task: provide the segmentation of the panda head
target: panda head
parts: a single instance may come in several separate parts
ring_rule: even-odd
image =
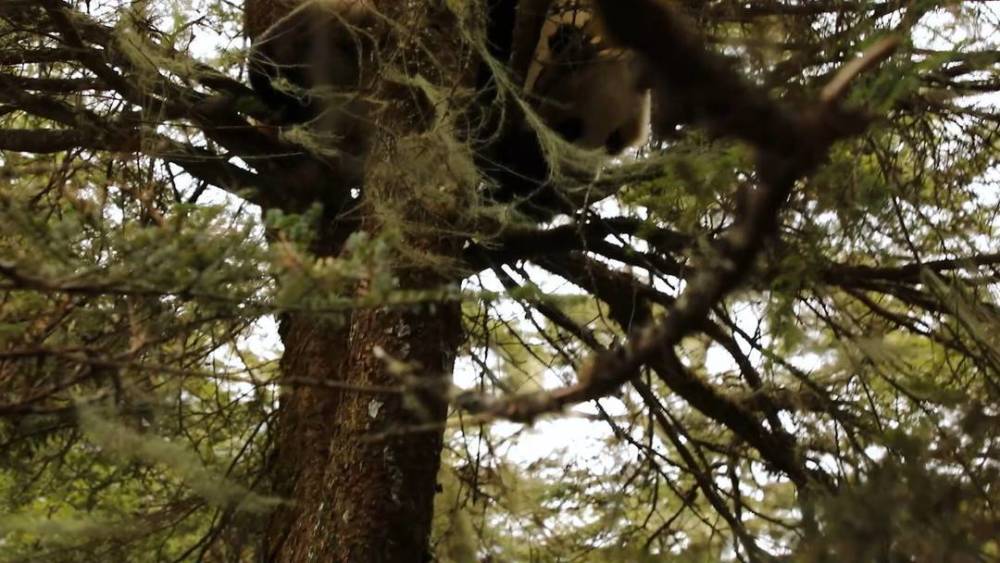
[[[571,21],[548,26],[543,31],[543,38],[536,53],[536,64],[527,87],[528,92],[542,121],[565,140],[585,149],[603,149],[611,156],[646,141],[650,116],[649,88],[645,83],[644,65],[637,55],[625,50],[607,46],[593,31],[594,27]]]

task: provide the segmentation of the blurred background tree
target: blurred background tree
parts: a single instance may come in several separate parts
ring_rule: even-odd
[[[1000,88],[1000,3],[992,1],[602,1],[609,33],[652,60],[678,105],[653,107],[678,123],[583,186],[560,179],[573,208],[546,222],[520,204],[492,200],[490,159],[500,106],[522,120],[519,47],[537,40],[519,36],[547,1],[377,3],[397,34],[380,55],[378,136],[362,186],[347,182],[326,140],[307,127],[271,128],[267,109],[246,84],[242,5],[216,0],[1,0],[0,19],[0,558],[6,561],[751,561],[1000,561],[998,268]],[[864,53],[878,62],[859,71],[850,65]]]

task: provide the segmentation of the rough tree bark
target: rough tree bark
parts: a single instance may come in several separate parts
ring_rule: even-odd
[[[431,306],[361,309],[339,319],[301,313],[288,314],[281,321],[281,335],[285,349],[281,364],[282,377],[339,381],[357,390],[291,386],[282,394],[270,471],[274,492],[290,501],[273,514],[265,535],[264,557],[271,561],[298,562],[429,561],[428,544],[439,465],[447,403],[441,390],[418,393],[417,405],[403,394],[359,391],[363,387],[400,386],[399,375],[390,373],[376,349],[419,368],[409,376],[444,379],[450,376],[462,332],[459,305],[441,303]],[[388,82],[375,88],[385,105],[378,117],[378,137],[369,161],[393,165],[397,138],[421,131],[420,108],[414,107],[414,92]],[[401,23],[401,29],[412,30],[423,46],[435,45],[435,54],[460,52],[455,17],[434,10],[429,3],[405,3],[375,2],[382,13]],[[407,42],[395,42],[401,69],[440,79],[453,71],[456,82],[464,72],[459,58],[427,60],[428,52]],[[402,289],[436,289],[444,279],[431,268],[409,265],[396,270]],[[445,239],[426,235],[405,241],[419,251],[457,257],[459,245]],[[408,190],[405,168],[397,170],[398,182],[383,169],[377,178],[368,177],[381,198]],[[383,227],[371,201],[362,204],[361,228],[375,235]],[[343,229],[338,235],[318,242],[313,250],[320,256],[336,256],[342,247]],[[427,224],[427,217],[409,217]],[[407,432],[419,424],[424,430]]]
[[[425,398],[420,415],[408,409],[399,394],[381,394],[299,387],[283,397],[274,470],[276,489],[292,501],[272,516],[267,552],[273,561],[422,561],[427,550],[443,435],[441,429],[378,438],[378,433],[445,419],[446,403],[440,398]],[[303,315],[292,316],[282,322],[286,351],[282,363],[283,375],[336,379],[360,386],[393,385],[399,383],[373,351],[378,348],[421,365],[429,376],[451,373],[461,327],[457,306],[411,310],[376,309],[356,312],[346,326]]]

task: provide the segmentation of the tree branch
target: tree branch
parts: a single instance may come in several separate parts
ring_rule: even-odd
[[[561,410],[565,406],[606,396],[634,377],[643,365],[652,365],[674,388],[683,389],[691,402],[719,417],[737,415],[733,428],[758,428],[755,419],[733,402],[700,399],[714,391],[699,381],[684,377],[672,349],[684,336],[701,326],[711,311],[747,275],[765,240],[776,231],[778,214],[799,177],[812,172],[835,140],[862,130],[865,120],[834,107],[835,97],[801,112],[792,112],[777,105],[762,92],[745,83],[721,58],[707,51],[688,23],[664,3],[653,0],[599,0],[597,4],[610,33],[622,43],[656,63],[657,80],[682,103],[695,105],[712,131],[747,140],[757,149],[760,186],[748,196],[737,221],[715,243],[716,258],[690,279],[682,296],[669,306],[663,322],[637,331],[629,342],[612,351],[595,355],[578,373],[579,383],[542,394],[512,397],[489,402],[491,412],[515,420],[530,420],[542,413]],[[774,452],[773,462],[798,482],[804,477],[794,453],[772,436],[755,438],[757,448]],[[882,58],[892,50],[882,50]]]

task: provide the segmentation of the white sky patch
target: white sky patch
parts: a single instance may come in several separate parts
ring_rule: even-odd
[[[552,459],[553,455],[570,458],[585,457],[601,457],[593,455],[607,449],[607,439],[612,438],[612,433],[606,422],[589,420],[568,415],[563,417],[543,420],[525,429],[522,425],[504,422],[494,424],[490,431],[501,436],[521,432],[517,439],[509,441],[501,448],[501,452],[511,461],[525,465],[543,459]],[[614,466],[594,467],[594,471],[610,471]]]

